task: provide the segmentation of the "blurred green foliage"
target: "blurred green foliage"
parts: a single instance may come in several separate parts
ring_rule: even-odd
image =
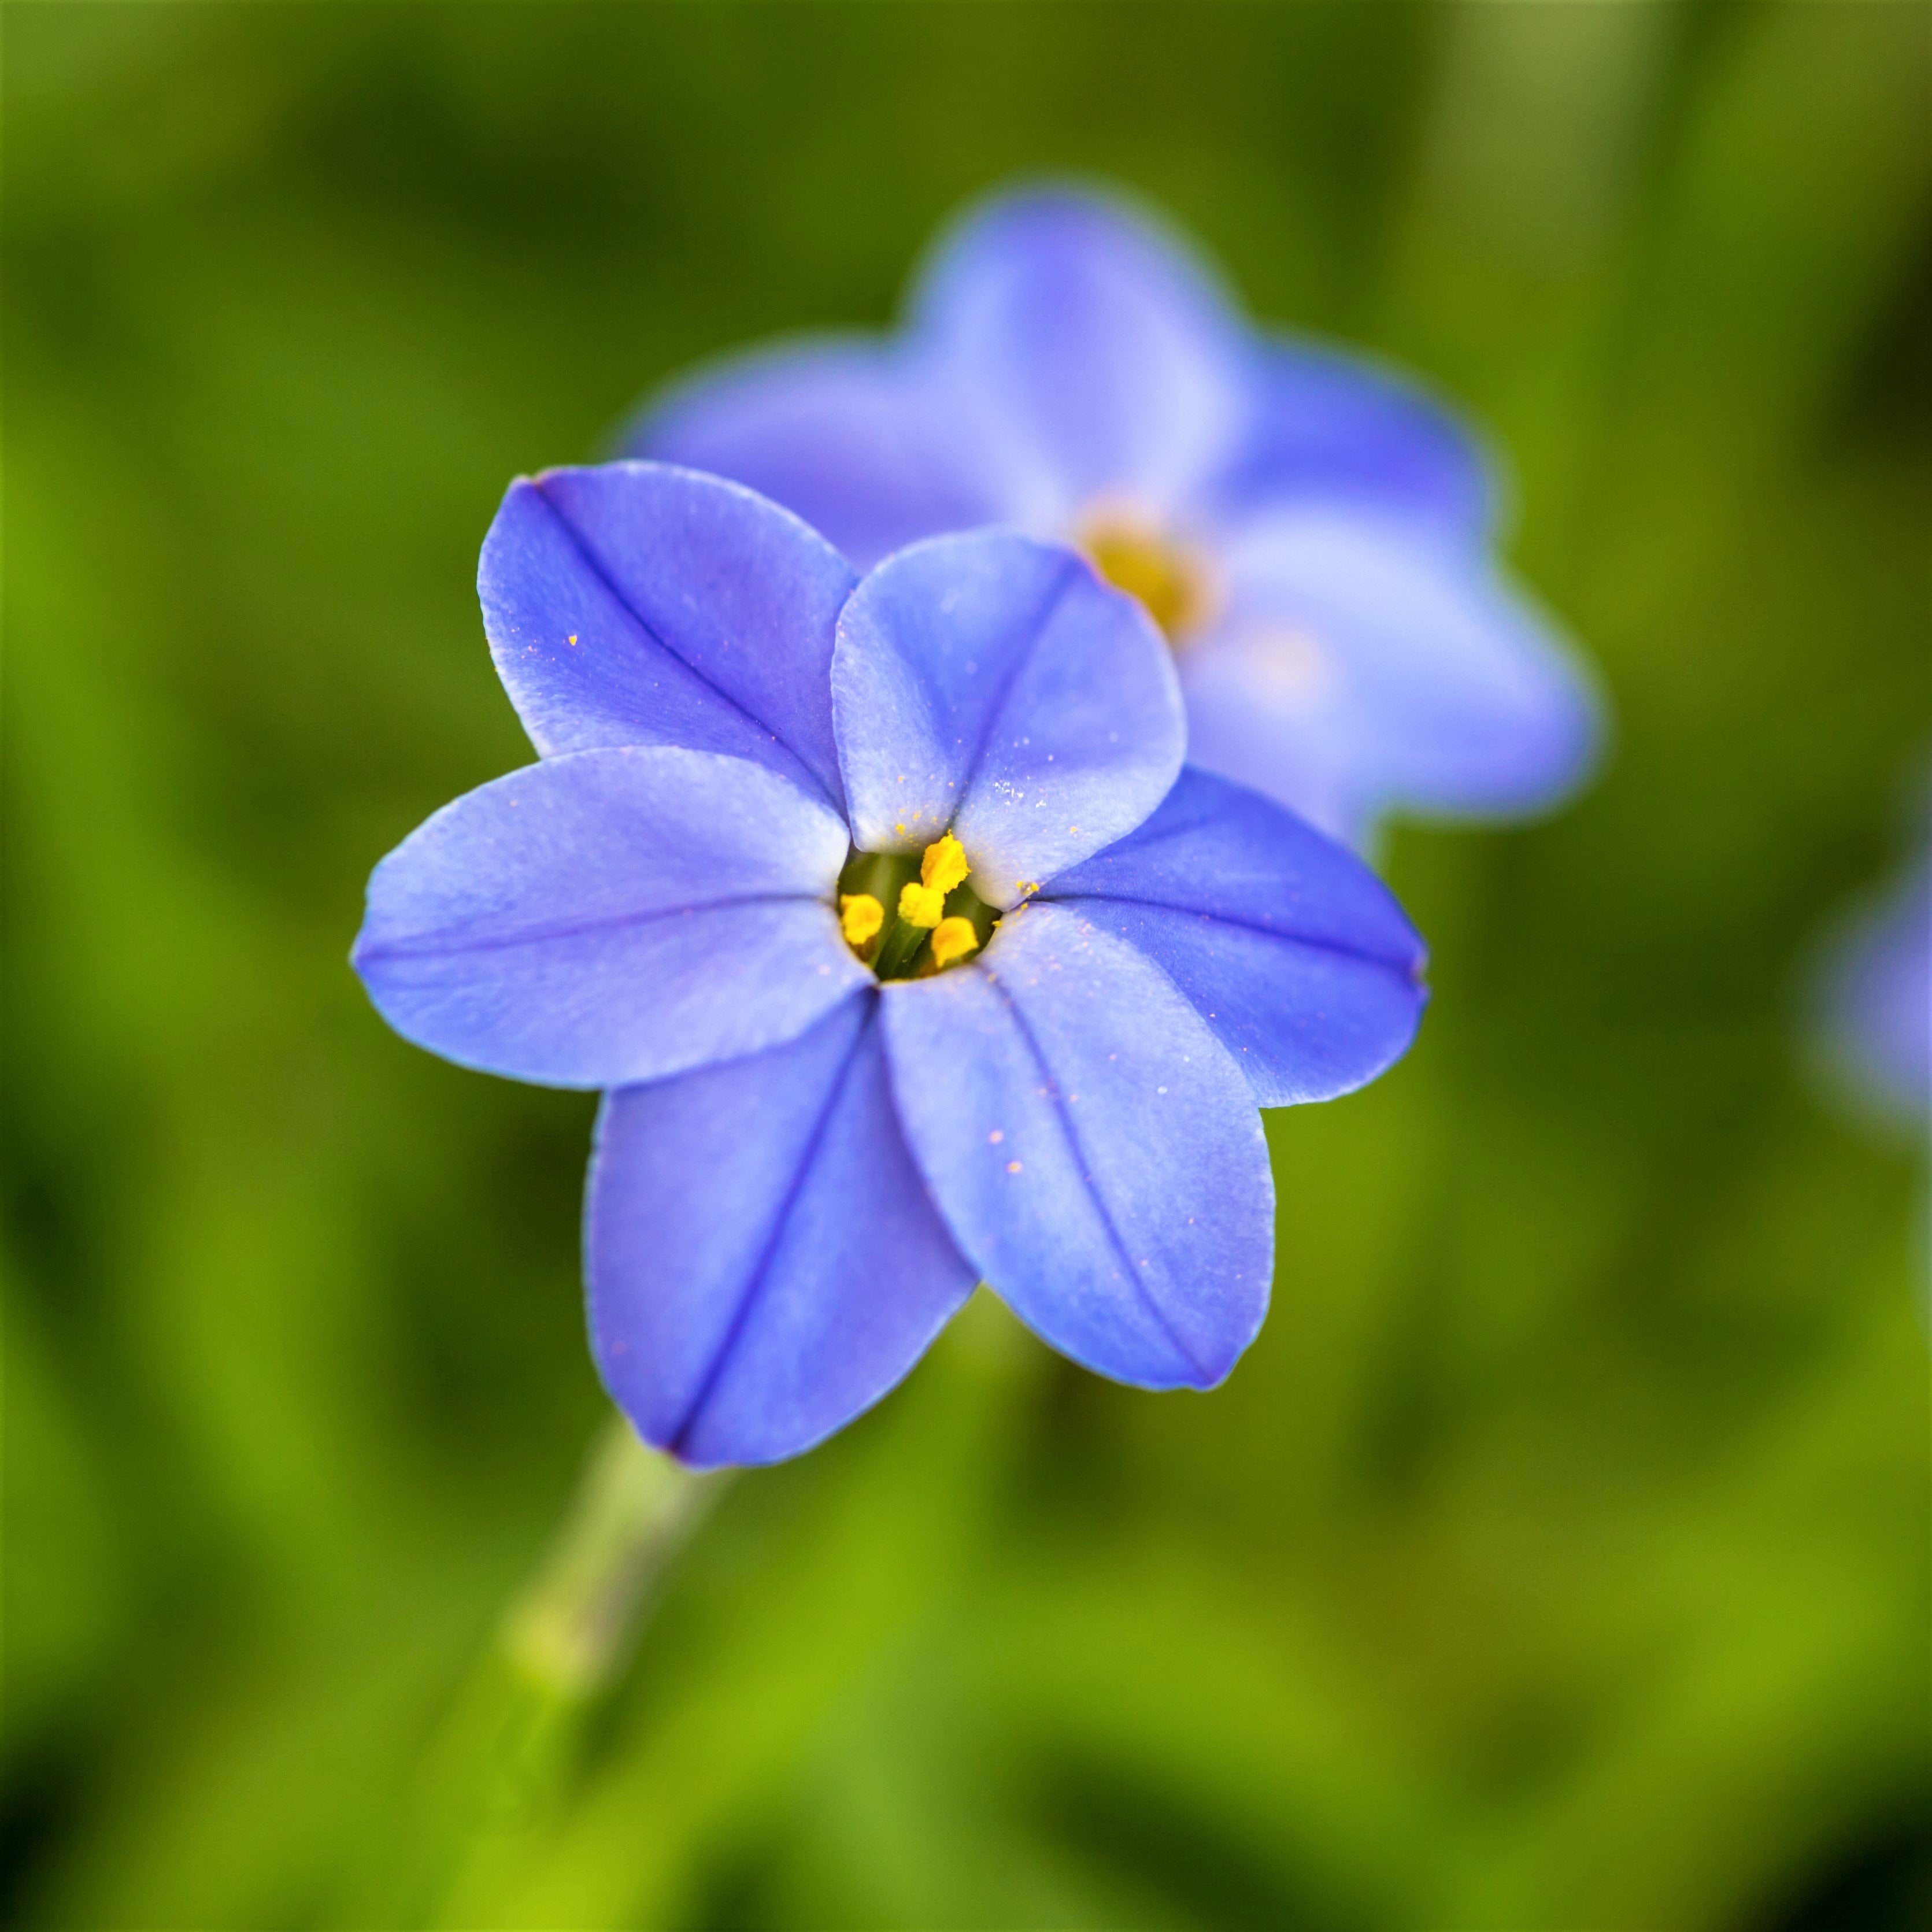
[[[1919,1154],[1865,1143],[1813,1097],[1795,1036],[1794,987],[1819,920],[1886,864],[1898,786],[1924,748],[1932,460],[1932,111],[1924,11],[1914,5],[55,6],[4,10],[8,918],[5,1904],[16,1924],[95,1928],[1269,1926],[1301,1929],[1906,1928],[1930,1917],[1927,1357]],[[478,542],[512,473],[590,454],[640,390],[695,356],[789,327],[881,323],[915,249],[960,198],[1018,171],[1070,166],[1119,178],[1165,204],[1220,257],[1258,310],[1396,355],[1468,400],[1513,460],[1517,562],[1604,665],[1621,742],[1598,790],[1556,821],[1506,835],[1403,831],[1390,869],[1435,950],[1436,1001],[1410,1060],[1363,1095],[1272,1120],[1282,1200],[1276,1312],[1232,1382],[1210,1397],[1140,1395],[1058,1364],[982,1301],[898,1395],[821,1452],[736,1485],[691,1548],[634,1671],[584,1722],[561,1792],[493,1812],[464,1860],[418,1884],[464,1682],[564,1504],[601,1414],[578,1303],[575,1208],[592,1102],[469,1076],[404,1046],[369,1011],[344,962],[369,865],[436,804],[528,756],[485,658],[471,586]]]

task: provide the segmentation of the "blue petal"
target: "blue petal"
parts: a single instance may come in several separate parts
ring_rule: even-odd
[[[650,406],[627,436],[626,452],[730,476],[798,514],[862,569],[920,537],[1000,520],[1006,507],[976,484],[958,455],[971,444],[972,429],[945,412],[938,384],[898,346],[866,338],[785,342],[722,360],[687,379]]]
[[[607,1388],[645,1438],[696,1465],[769,1462],[801,1452],[875,1402],[906,1374],[976,1282],[934,1211],[902,1136],[888,1089],[874,994],[846,1000],[806,1035],[769,1053],[610,1095],[601,1118],[586,1214],[592,1347]]]
[[[1132,834],[1050,883],[1042,896],[1131,943],[1164,969],[1240,1065],[1258,1104],[1269,1106],[1329,1099],[1366,1083],[1401,1056],[1413,1038],[1426,996],[1420,983],[1426,950],[1391,893],[1355,856],[1258,794],[1189,768],[1152,818]]]
[[[1932,1100],[1932,860],[1922,860],[1888,896],[1866,908],[1839,943],[1830,965],[1828,1018],[1830,1042],[1851,1085],[1872,1103],[1924,1130]]]
[[[746,761],[670,748],[621,748],[564,755],[490,782],[436,813],[377,866],[370,883],[367,917],[352,957],[380,1011],[404,1036],[458,1063],[544,1084],[598,1088],[652,1078],[788,1040],[871,976],[842,940],[831,900],[848,844],[842,822],[785,780]]]
[[[1258,1330],[1266,1310],[1274,1250],[1272,1180],[1259,1119],[1238,1069],[1167,976],[1135,950],[1064,908],[1037,905],[1007,917],[976,964],[881,989],[894,1094],[914,1155],[961,1249],[1020,1317],[1052,1345],[1099,1372],[1148,1388],[1210,1387],[1221,1380]]]
[[[1354,502],[1386,514],[1409,517],[1458,541],[1480,542],[1492,524],[1496,491],[1490,465],[1480,444],[1456,417],[1407,380],[1368,359],[1286,338],[1256,342],[1251,362],[1244,441],[1208,491],[1210,512],[1225,520],[1270,504]]]
[[[1096,497],[1124,496],[1155,511],[1173,511],[1228,454],[1241,424],[1247,332],[1217,282],[1178,236],[1114,197],[1050,188],[1006,195],[981,206],[944,238],[915,296],[914,338],[972,429],[972,451],[1010,520],[1040,532],[1064,529]]]
[[[512,484],[484,542],[478,577],[485,626],[499,673],[537,749],[545,755],[613,745],[675,745],[754,760],[842,804],[826,682],[837,614],[855,581],[848,566],[829,544],[788,512],[734,484],[658,464],[625,463],[554,471]]]
[[[1181,665],[1194,763],[1260,789],[1340,834],[1354,835],[1376,812],[1393,809],[1439,817],[1511,817],[1544,810],[1572,792],[1592,767],[1601,737],[1600,708],[1578,657],[1550,622],[1477,557],[1460,556],[1408,526],[1379,519],[1312,512],[1260,521],[1229,551],[1230,608],[1214,633],[1186,651]]]
[[[841,616],[832,679],[837,728],[854,838],[862,850],[915,850],[951,825],[965,847],[976,890],[992,904],[1012,904],[1024,881],[1037,882],[1109,844],[1138,824],[1166,793],[1180,766],[1185,728],[1171,656],[1140,604],[1103,584],[1075,553],[996,530],[934,539],[898,554],[864,580]]]

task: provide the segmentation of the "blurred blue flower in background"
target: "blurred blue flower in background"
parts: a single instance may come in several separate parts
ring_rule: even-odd
[[[1826,973],[1826,1038],[1835,1072],[1867,1108],[1925,1133],[1932,1125],[1932,853],[1922,853],[1892,886],[1853,917],[1832,950]]]
[[[543,762],[484,785],[438,812],[376,869],[354,960],[380,1010],[405,1036],[463,1064],[544,1084],[606,1088],[585,1220],[592,1341],[607,1385],[645,1438],[697,1466],[777,1460],[820,1440],[896,1384],[982,1276],[1048,1342],[1101,1373],[1146,1387],[1210,1386],[1222,1378],[1262,1321],[1273,1265],[1272,1184],[1256,1106],[1326,1098],[1370,1080],[1406,1048],[1423,1005],[1421,944],[1390,895],[1353,856],[1256,794],[1182,766],[1184,718],[1172,658],[1143,611],[1069,550],[1005,531],[942,538],[897,553],[866,578],[788,512],[733,484],[652,464],[554,471],[512,486],[485,544],[479,586],[495,662]]]
[[[1175,236],[1108,195],[1046,187],[991,200],[952,230],[916,283],[902,334],[807,338],[730,358],[700,372],[648,406],[628,436],[628,451],[732,476],[797,512],[862,567],[920,536],[997,522],[1082,548],[1106,577],[1140,597],[1174,646],[1187,704],[1192,760],[1268,793],[1338,836],[1365,842],[1383,812],[1474,818],[1535,812],[1562,799],[1588,771],[1600,737],[1599,706],[1578,657],[1492,560],[1492,486],[1482,455],[1458,422],[1406,384],[1363,360],[1251,328],[1218,281]]]

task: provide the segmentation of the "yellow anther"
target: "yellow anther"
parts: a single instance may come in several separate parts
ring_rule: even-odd
[[[840,896],[840,923],[842,932],[848,944],[856,949],[862,946],[878,935],[884,922],[884,910],[878,898],[870,894],[862,893]]]
[[[970,868],[961,842],[949,831],[924,849],[921,868],[921,884],[944,896],[967,880]]]
[[[898,916],[910,926],[928,930],[939,926],[944,916],[944,891],[915,881],[908,881],[902,890],[898,907]]]
[[[976,951],[981,942],[970,920],[955,915],[942,920],[934,931],[930,943],[931,956],[935,966],[941,970]]]

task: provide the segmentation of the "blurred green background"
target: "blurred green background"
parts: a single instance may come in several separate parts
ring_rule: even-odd
[[[1923,1156],[1835,1120],[1808,1081],[1795,1016],[1810,938],[1836,904],[1885,871],[1927,730],[1932,474],[1932,34],[1918,5],[8,5],[4,8],[8,916],[5,1911],[15,1924],[113,1928],[1195,1927],[1790,1931],[1932,1924]],[[1388,866],[1435,951],[1436,1003],[1409,1060],[1364,1094],[1271,1119],[1282,1202],[1275,1312],[1231,1384],[1209,1397],[1140,1395],[1061,1365],[981,1304],[888,1402],[823,1450],[732,1490],[688,1552],[635,1666],[562,1754],[554,1789],[492,1808],[458,1857],[436,1837],[473,1750],[447,1714],[566,1503],[602,1413],[578,1309],[575,1215],[592,1100],[473,1077],[405,1046],[375,1018],[344,962],[369,866],[436,805],[529,755],[485,656],[472,586],[479,540],[513,473],[589,455],[646,386],[698,356],[788,327],[881,323],[931,227],[963,197],[1018,171],[1069,166],[1114,176],[1164,204],[1220,257],[1257,311],[1388,351],[1467,400],[1511,459],[1514,559],[1604,667],[1620,740],[1600,784],[1552,823],[1503,834],[1403,830]]]

